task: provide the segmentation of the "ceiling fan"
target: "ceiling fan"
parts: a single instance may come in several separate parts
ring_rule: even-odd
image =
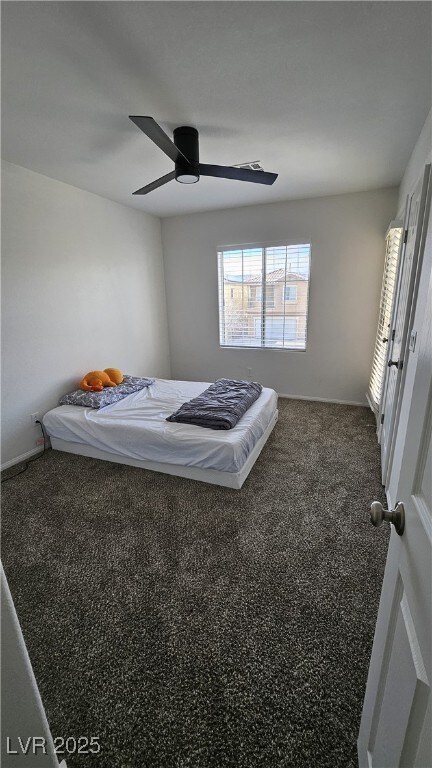
[[[182,126],[175,129],[173,133],[173,142],[151,116],[129,116],[131,120],[139,128],[175,163],[175,170],[132,193],[135,195],[143,195],[152,191],[174,179],[185,184],[191,184],[199,181],[200,176],[209,176],[270,185],[274,183],[278,174],[257,170],[252,170],[238,167],[203,164],[199,162],[199,134],[196,128],[188,126]]]

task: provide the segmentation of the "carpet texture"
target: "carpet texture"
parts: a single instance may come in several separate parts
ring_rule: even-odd
[[[356,744],[389,534],[385,527],[375,531],[369,521],[369,505],[373,499],[384,501],[373,415],[367,408],[280,399],[280,419],[243,489],[236,491],[102,461],[49,451],[18,477],[3,484],[3,561],[53,736],[99,736],[100,755],[67,757],[68,768],[345,768],[357,766]]]

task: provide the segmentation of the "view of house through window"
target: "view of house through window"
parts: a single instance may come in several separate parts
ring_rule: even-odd
[[[220,344],[224,346],[241,347],[258,347],[305,350],[306,345],[310,263],[310,244],[286,245],[240,246],[222,248],[218,252]]]

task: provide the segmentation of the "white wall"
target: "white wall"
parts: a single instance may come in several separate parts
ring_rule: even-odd
[[[173,378],[211,381],[220,376],[245,378],[250,367],[253,378],[283,394],[351,402],[364,402],[368,381],[376,330],[385,246],[384,239],[388,223],[396,215],[397,189],[392,189],[271,204],[167,218],[162,220],[162,237],[165,268],[172,374]],[[306,351],[226,349],[219,348],[217,289],[217,247],[222,245],[284,240],[291,242],[312,242],[312,255],[308,343]]]
[[[399,188],[399,192],[398,211],[400,212],[405,210],[407,196],[412,192],[420,176],[423,172],[426,164],[431,162],[432,154],[432,111],[431,109],[412,153]]]
[[[90,370],[116,366],[128,374],[169,376],[170,370],[160,223],[159,219],[5,162],[2,166],[2,465],[35,449],[35,441],[40,435],[39,428],[31,426],[30,413],[43,412],[57,405],[60,395],[76,387],[84,374]]]

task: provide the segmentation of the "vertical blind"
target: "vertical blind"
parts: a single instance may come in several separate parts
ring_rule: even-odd
[[[391,333],[390,325],[396,286],[397,274],[403,236],[403,225],[399,222],[392,222],[389,227],[386,238],[386,252],[380,302],[378,326],[373,357],[372,367],[368,391],[369,400],[374,410],[379,410],[386,368],[387,352],[387,340]]]
[[[306,346],[311,244],[291,245],[253,245],[222,248],[218,250],[220,345],[231,347],[256,347],[294,349],[304,350]]]

